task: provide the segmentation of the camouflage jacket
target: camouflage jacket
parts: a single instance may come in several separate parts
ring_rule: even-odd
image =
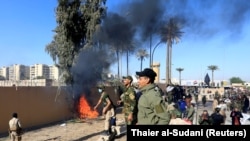
[[[154,84],[150,84],[146,86],[140,89],[140,90],[142,93],[142,94],[138,102],[138,116],[137,114],[138,121],[137,125],[167,125],[170,121],[170,115],[167,111],[165,106],[164,101],[159,90],[154,88],[158,87]]]
[[[128,114],[132,113],[134,111],[136,104],[135,93],[136,95],[134,88],[132,86],[128,86],[130,87],[126,88],[125,92],[123,94],[123,99],[122,97],[123,105],[123,113]]]

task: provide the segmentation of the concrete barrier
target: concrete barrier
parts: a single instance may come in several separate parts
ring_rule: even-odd
[[[0,124],[0,135],[6,133],[7,133],[9,127],[8,124],[9,121],[12,117],[12,112],[17,112],[23,128],[29,128],[64,120],[68,119],[72,117],[72,113],[70,109],[72,106],[72,101],[69,97],[65,90],[61,90],[60,95],[57,95],[58,87],[0,87],[0,113],[1,117]]]

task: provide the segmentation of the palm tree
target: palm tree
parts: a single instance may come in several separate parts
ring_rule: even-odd
[[[134,46],[133,46],[135,30],[131,24],[125,18],[120,15],[116,13],[110,13],[105,19],[103,25],[102,24],[102,29],[101,31],[103,32],[101,38],[104,43],[110,46],[110,49],[116,54],[117,60],[117,68],[118,78],[120,78],[120,68],[121,64],[120,62],[123,54],[126,53],[127,53],[127,64],[128,62],[128,57],[130,52],[131,54],[134,50]],[[117,29],[121,29],[121,27],[124,27],[124,29],[119,31],[119,34],[115,34],[113,33],[117,31]],[[127,71],[128,69],[128,63],[127,65]],[[113,22],[113,21],[117,21],[118,22]]]
[[[167,42],[167,46],[166,63],[166,68],[167,66],[166,75],[166,83],[169,84],[170,84],[171,76],[172,53],[172,45],[174,42],[174,40],[177,44],[179,42],[181,35],[182,37],[183,32],[181,32],[180,27],[177,23],[176,19],[172,18],[167,22],[167,23],[163,25],[161,32],[161,40],[165,42]]]
[[[127,44],[127,45],[124,49],[125,51],[124,52],[126,53],[126,57],[127,67],[126,65],[127,69],[126,67],[127,71],[127,75],[129,75],[129,55],[134,53],[138,44],[135,40],[134,40],[129,43],[131,44]]]
[[[218,66],[214,65],[210,65],[209,67],[208,65],[208,70],[211,70],[212,72],[212,86],[214,86],[214,71],[219,69]]]
[[[149,57],[149,55],[145,49],[139,49],[136,55],[139,61],[140,60],[141,61],[141,65],[140,69],[142,72],[142,62],[144,59]]]
[[[181,86],[181,72],[185,69],[181,68],[176,68],[176,69],[179,73],[179,83]]]

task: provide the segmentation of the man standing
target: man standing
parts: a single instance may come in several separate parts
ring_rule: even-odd
[[[21,133],[22,129],[20,121],[18,118],[18,114],[17,113],[13,113],[12,116],[12,118],[9,122],[9,129],[11,140],[14,141],[17,139],[17,141],[21,141]]]
[[[138,114],[137,116],[138,120],[137,125],[165,125],[169,124],[170,120],[170,115],[166,110],[165,104],[158,87],[154,82],[155,78],[157,75],[153,70],[149,68],[145,68],[144,70],[140,72],[136,72],[136,75],[138,75],[138,82],[139,88],[142,94],[138,102]]]
[[[213,112],[211,116],[212,120],[212,125],[224,125],[224,118],[220,113],[220,109],[221,111],[220,107],[216,107],[214,111],[214,114]]]
[[[182,117],[186,120],[191,121],[189,122],[193,123],[193,120],[195,111],[193,106],[191,102],[192,101],[192,97],[191,94],[189,94],[185,96],[186,110],[185,108],[184,117]]]
[[[243,95],[243,104],[242,111],[243,113],[247,113],[247,112],[249,108],[249,100],[247,96],[245,95]]]
[[[115,120],[115,115],[116,117],[115,111],[115,107],[110,98],[108,94],[106,93],[105,88],[104,86],[98,86],[98,91],[101,95],[98,101],[98,102],[94,108],[96,110],[101,103],[102,103],[104,107],[103,108],[102,113],[105,119],[104,128],[106,134],[109,135],[110,135],[111,131],[111,125],[112,121],[110,120]]]
[[[125,87],[126,88],[124,93],[122,94],[123,98],[122,96],[121,100],[117,101],[117,103],[119,106],[122,102],[123,104],[123,112],[125,117],[125,121],[127,125],[132,125],[136,124],[137,120],[136,122],[137,117],[136,119],[137,114],[136,109],[136,93],[133,87],[132,88],[132,84],[133,78],[130,76],[126,76],[128,77],[123,77],[123,83]]]

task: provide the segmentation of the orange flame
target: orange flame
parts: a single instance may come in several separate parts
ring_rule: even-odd
[[[92,110],[84,96],[81,96],[81,97],[79,101],[79,114],[80,118],[97,118],[99,114],[98,113],[96,110]]]

